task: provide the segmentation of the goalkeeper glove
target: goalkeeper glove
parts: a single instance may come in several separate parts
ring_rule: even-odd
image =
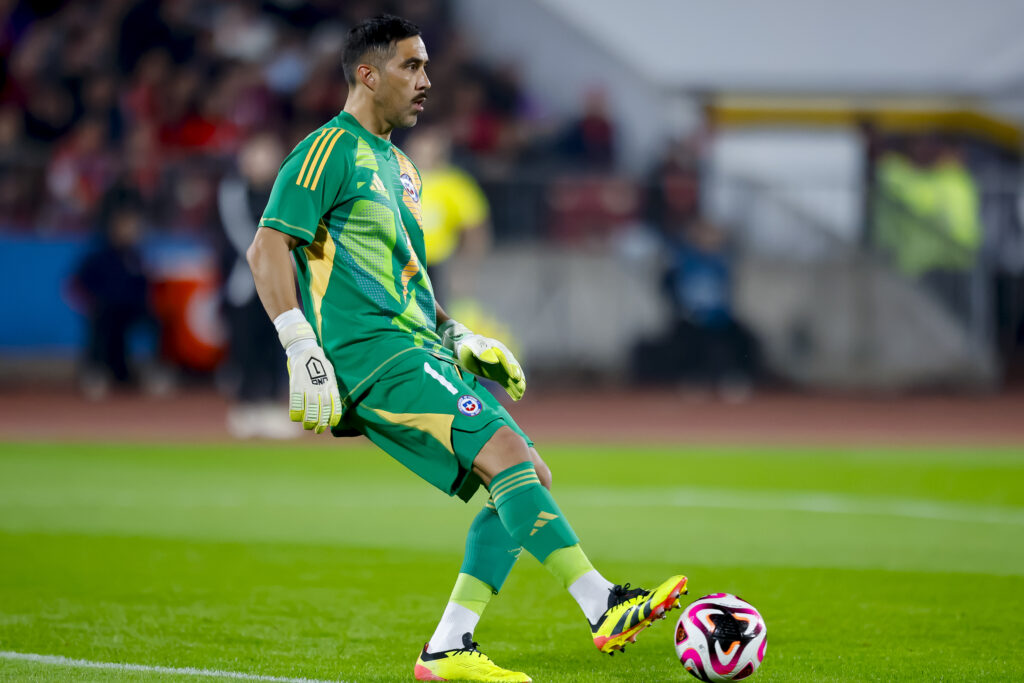
[[[314,430],[318,434],[339,423],[342,415],[342,405],[332,363],[328,361],[316,338],[313,329],[299,310],[294,308],[277,317],[274,321],[282,345],[286,351],[289,376],[289,418],[295,422],[302,422],[304,430]]]
[[[478,376],[494,381],[503,386],[511,398],[516,401],[522,398],[526,385],[524,373],[520,365],[510,350],[499,341],[473,333],[468,327],[450,318],[437,329],[441,337],[443,346],[454,353],[459,365],[464,369]]]

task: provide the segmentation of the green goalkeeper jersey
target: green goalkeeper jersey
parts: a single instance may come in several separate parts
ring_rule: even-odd
[[[281,166],[260,225],[296,237],[302,246],[294,250],[305,313],[334,369],[345,404],[357,401],[383,371],[410,352],[425,351],[450,359],[436,332],[435,298],[426,269],[420,205],[421,180],[418,171],[406,155],[389,142],[369,133],[349,114],[344,111],[300,142]]]

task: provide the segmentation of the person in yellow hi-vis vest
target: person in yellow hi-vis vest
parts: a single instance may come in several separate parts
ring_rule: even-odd
[[[890,151],[878,163],[877,185],[878,193],[875,209],[875,228],[879,244],[893,256],[899,269],[909,276],[916,277],[935,271],[968,272],[974,267],[983,234],[979,211],[979,197],[976,185],[969,171],[951,149],[943,149],[928,141],[921,141],[913,146],[911,157]]]
[[[976,265],[983,237],[983,227],[980,216],[980,199],[976,183],[954,147],[943,145],[928,136],[914,141],[907,156],[892,151],[882,157],[877,168],[874,220],[875,234],[878,245],[891,255],[898,269],[907,276],[924,281],[927,287],[939,296],[958,317],[971,319],[971,275]]]
[[[467,172],[451,163],[451,140],[448,131],[439,125],[413,134],[408,143],[410,155],[420,171],[426,190],[421,200],[424,237],[430,275],[437,295],[452,300],[471,297],[474,289],[476,274],[480,261],[489,251],[491,240],[490,209],[486,198],[478,183]],[[457,256],[460,262],[459,277],[453,272],[452,261]]]

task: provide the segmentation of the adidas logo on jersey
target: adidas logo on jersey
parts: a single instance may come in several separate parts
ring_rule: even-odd
[[[376,172],[373,175],[373,177],[371,185],[371,189],[389,199],[390,199],[390,196],[385,185]]]

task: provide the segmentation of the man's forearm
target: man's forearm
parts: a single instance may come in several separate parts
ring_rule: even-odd
[[[297,244],[294,238],[269,228],[261,227],[258,231],[246,253],[259,297],[270,318],[274,320],[284,312],[299,306],[295,291],[294,274],[290,252]]]

